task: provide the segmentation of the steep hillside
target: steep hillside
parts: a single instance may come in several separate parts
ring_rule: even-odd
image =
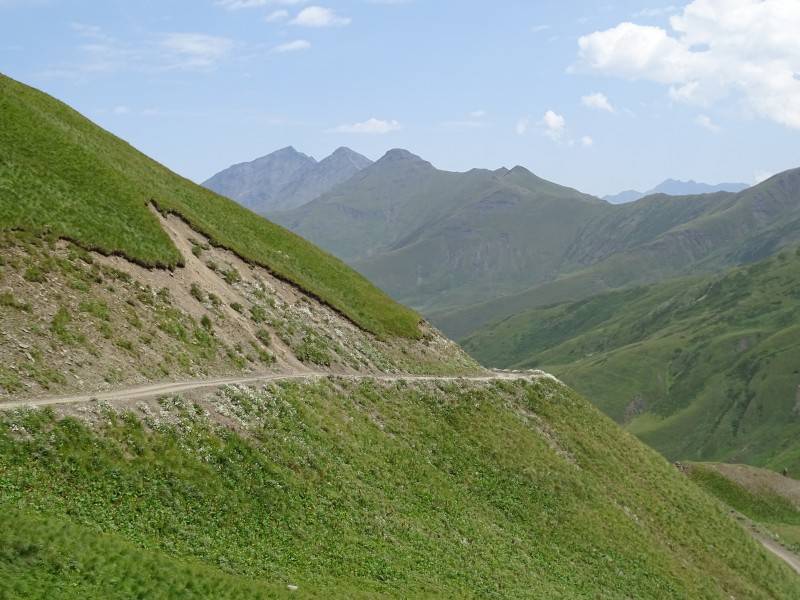
[[[451,342],[326,253],[230,201],[188,183],[45,95],[3,78],[0,99],[0,582],[0,598],[27,599],[343,597],[646,598],[788,598],[800,594],[798,579],[731,520],[719,503],[560,382],[543,372],[501,376],[484,371]],[[518,170],[471,174],[494,185],[497,177],[524,202],[552,203],[561,189]],[[149,396],[132,386],[173,381],[196,383],[181,395]],[[210,377],[230,374],[238,384],[220,387]],[[246,387],[254,375],[274,378],[268,385]]]
[[[561,302],[580,300],[596,294],[636,284],[647,284],[683,275],[721,271],[727,267],[751,263],[772,255],[781,248],[800,242],[800,168],[777,175],[761,184],[737,194],[720,193],[686,197],[652,196],[630,204],[608,207],[601,216],[586,224],[571,244],[558,277],[531,287],[526,291],[459,309],[438,309],[426,313],[430,320],[453,338],[460,339],[488,324],[530,309]]]
[[[53,98],[0,75],[0,230],[23,229],[70,239],[85,247],[107,254],[118,254],[142,265],[176,267],[184,260],[147,205],[153,202],[162,212],[178,214],[214,244],[231,250],[245,260],[264,267],[278,277],[290,281],[343,314],[362,327],[380,336],[420,337],[419,316],[396,303],[347,266],[297,236],[228,200],[177,176]]]
[[[781,550],[790,552],[789,558],[794,560],[796,568],[800,567],[800,481],[774,472],[746,465],[718,463],[687,463],[680,466],[694,483],[726,504],[764,545],[782,554]]]
[[[112,389],[128,384],[222,375],[287,372],[326,368],[341,373],[371,372],[474,373],[480,369],[457,346],[424,324],[420,340],[375,337],[262,267],[246,263],[231,252],[213,246],[177,216],[154,216],[184,258],[184,266],[171,270],[141,268],[123,258],[91,253],[72,243],[20,233],[0,233],[0,400],[57,393]]]
[[[319,199],[299,209],[282,214],[272,214],[272,218],[347,261],[397,299],[426,311],[442,306],[463,305],[517,291],[534,282],[555,278],[572,241],[580,231],[581,223],[601,215],[604,205],[600,200],[538,178],[522,167],[492,171],[475,169],[466,173],[443,172],[408,151],[394,150],[350,180]]]
[[[635,284],[647,284],[682,275],[713,272],[768,257],[783,246],[800,241],[800,170],[789,171],[739,193],[703,193],[692,196],[653,195],[636,202],[616,206],[541,179],[522,167],[492,171],[476,169],[465,173],[444,172],[405,150],[394,150],[346,182],[316,200],[294,210],[271,214],[272,218],[348,262],[393,297],[418,309],[449,336],[459,339],[483,325],[527,309],[558,302],[573,301]],[[675,191],[690,189],[676,182],[665,182],[664,189]]]
[[[231,388],[191,400],[172,398],[112,407],[97,405],[0,415],[0,519],[0,595],[11,598],[111,598],[221,595],[230,598],[290,596],[330,598],[427,597],[566,598],[791,598],[800,594],[800,580],[747,536],[724,510],[655,453],[627,435],[561,384],[545,379],[535,383],[387,384],[333,380],[324,382],[271,385],[262,389]]]
[[[289,146],[248,163],[234,165],[209,178],[203,185],[220,194],[236,200],[244,206],[259,213],[297,208],[315,199],[370,165],[372,161],[348,148],[341,147],[328,157],[319,162]]]
[[[553,372],[588,396],[609,415],[672,459],[732,460],[800,471],[800,449],[795,442],[800,431],[800,366],[798,350],[800,306],[800,250],[787,250],[768,260],[718,275],[678,280],[596,296],[583,301],[527,311],[481,330],[465,340],[464,347],[484,364],[499,366],[540,366]]]

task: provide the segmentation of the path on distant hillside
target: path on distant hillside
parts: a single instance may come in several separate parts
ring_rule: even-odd
[[[508,380],[533,380],[554,377],[541,371],[531,371],[518,373],[506,372],[490,372],[485,375],[463,376],[447,376],[388,374],[344,374],[322,371],[296,371],[288,373],[255,375],[242,377],[226,377],[155,383],[107,391],[73,395],[41,397],[0,403],[0,411],[19,408],[82,403],[94,401],[109,402],[149,398],[198,390],[219,388],[228,385],[242,385],[295,380],[333,378],[342,378],[354,380],[403,381],[473,381],[482,382]]]
[[[795,554],[778,543],[752,528],[746,527],[755,540],[761,543],[763,547],[782,560],[800,575],[800,558]]]

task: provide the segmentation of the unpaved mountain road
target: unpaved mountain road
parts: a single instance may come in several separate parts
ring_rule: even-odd
[[[507,372],[490,372],[485,375],[463,376],[443,376],[388,374],[344,374],[322,371],[297,371],[280,374],[265,374],[242,377],[225,377],[206,379],[194,379],[182,381],[157,383],[100,392],[88,393],[76,395],[52,396],[0,402],[0,411],[22,408],[84,403],[95,401],[110,402],[142,399],[199,390],[220,388],[227,385],[248,385],[281,381],[293,381],[310,379],[341,378],[355,380],[400,381],[470,381],[474,382],[532,380],[548,378],[555,379],[552,375],[539,371],[533,371],[517,373]]]
[[[244,377],[224,377],[149,384],[108,391],[76,395],[55,396],[0,402],[0,411],[58,405],[76,404],[97,401],[109,402],[144,399],[199,390],[220,388],[229,385],[249,385],[282,381],[318,380],[328,378],[343,378],[352,380],[401,381],[469,381],[474,382],[507,381],[550,379],[558,381],[553,375],[540,371],[530,371],[517,373],[505,371],[493,371],[484,375],[464,376],[448,376],[385,374],[343,374],[321,371],[298,371],[288,373],[255,375]],[[756,529],[752,524],[741,523],[745,530],[767,550],[785,562],[800,575],[800,558]],[[743,516],[739,516],[739,521],[746,521]]]
[[[756,531],[751,528],[747,528],[753,537],[766,549],[782,560],[796,572],[800,575],[800,557],[773,540]]]

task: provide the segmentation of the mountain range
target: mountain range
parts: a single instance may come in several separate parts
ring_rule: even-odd
[[[712,460],[760,465],[777,470],[800,468],[800,455],[795,441],[800,434],[800,359],[797,351],[800,332],[800,248],[787,248],[771,258],[717,274],[674,279],[651,285],[597,295],[581,301],[525,310],[486,326],[464,340],[463,346],[485,365],[512,368],[545,368],[592,398],[603,411],[671,459]]]
[[[723,183],[714,185],[698,182],[692,180],[686,181],[667,179],[657,186],[646,192],[641,192],[634,190],[627,190],[617,194],[604,196],[603,199],[612,204],[621,204],[635,201],[647,196],[657,194],[663,194],[680,196],[724,192],[736,193],[747,189],[750,185],[742,183]]]
[[[348,148],[340,147],[329,156],[318,162],[313,158],[297,151],[292,147],[287,147],[253,161],[234,165],[215,175],[203,183],[205,187],[230,198],[259,213],[284,210],[298,207],[318,197],[370,165],[372,161]]]
[[[800,579],[745,531],[719,502],[557,379],[542,372],[500,375],[481,368],[455,345],[336,258],[309,242],[222,196],[182,178],[51,97],[0,74],[0,597],[64,599],[197,598],[510,598],[752,598],[756,600],[800,597]],[[519,170],[469,175],[489,192],[490,204],[602,206],[603,202],[539,180]],[[464,181],[396,152],[378,168],[415,174],[433,187]],[[410,213],[385,207],[390,214],[413,225]]]
[[[600,216],[606,203],[594,197],[543,180],[522,167],[494,170],[474,169],[465,173],[442,171],[408,151],[396,149],[325,195],[295,210],[269,214],[271,218],[325,248],[357,268],[393,296],[424,311],[476,302],[519,290],[524,282],[554,277],[572,238],[578,235],[582,222]]]
[[[458,339],[491,322],[529,308],[564,301],[573,301],[606,291],[693,273],[711,272],[765,258],[784,245],[800,240],[799,170],[785,172],[742,192],[685,196],[653,195],[625,205],[612,205],[600,199],[542,179],[521,166],[495,170],[474,169],[464,173],[443,171],[405,150],[394,150],[319,198],[293,210],[269,214],[271,218],[345,260],[395,298],[419,310],[447,334]]]
[[[547,369],[592,398],[603,411],[671,459],[743,461],[773,468],[800,468],[795,446],[785,441],[797,437],[798,379],[793,361],[796,316],[800,314],[796,285],[800,264],[792,246],[800,242],[800,169],[783,172],[755,186],[721,184],[730,192],[702,184],[669,180],[639,200],[616,205],[539,178],[525,168],[447,172],[404,150],[395,150],[315,200],[293,210],[272,214],[272,218],[342,258],[394,297],[418,309],[482,363],[494,367]]]

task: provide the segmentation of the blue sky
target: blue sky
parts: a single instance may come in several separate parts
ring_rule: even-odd
[[[795,0],[594,1],[520,0],[308,0],[0,0],[0,71],[50,93],[181,174],[199,182],[232,163],[249,160],[289,144],[320,159],[343,144],[376,159],[390,148],[405,147],[447,170],[523,165],[541,176],[598,195],[630,188],[647,189],[666,178],[749,182],[800,164],[800,3]]]

